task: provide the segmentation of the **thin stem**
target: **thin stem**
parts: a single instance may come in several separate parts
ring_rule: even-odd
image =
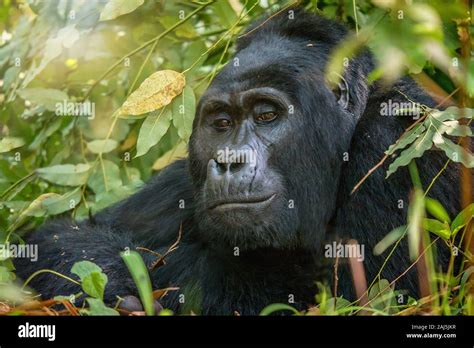
[[[50,273],[67,280],[77,285],[81,285],[81,283],[71,278],[53,270],[46,269],[42,269],[42,270],[37,271],[30,276],[24,283],[22,287],[22,290],[30,283],[33,278],[41,274],[46,273]]]
[[[95,87],[101,81],[111,72],[116,68],[126,59],[134,55],[150,45],[158,41],[172,31],[186,22],[192,17],[196,14],[200,12],[217,0],[212,0],[202,5],[188,15],[180,21],[176,23],[154,38],[148,41],[143,44],[122,57],[105,71],[90,87],[83,99],[86,100],[90,95],[92,91]]]
[[[356,8],[356,0],[354,0],[352,1],[353,5],[353,8],[355,24],[356,33],[357,37],[359,33],[358,28],[358,20]]]

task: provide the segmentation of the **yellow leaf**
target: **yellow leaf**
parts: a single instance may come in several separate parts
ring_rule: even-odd
[[[45,193],[36,198],[21,214],[20,216],[22,217],[29,216],[34,216],[38,217],[44,215],[46,211],[45,207],[43,206],[43,202],[48,199],[53,198],[57,198],[62,196],[56,193]]]
[[[178,95],[182,93],[185,85],[185,79],[184,75],[178,72],[170,70],[163,70],[154,73],[142,82],[142,84],[130,95],[122,106],[119,111],[119,115],[139,115],[159,109],[167,105]]]
[[[153,165],[153,170],[157,171],[162,169],[170,164],[175,161],[181,158],[185,158],[187,155],[187,147],[185,142],[179,142],[177,145],[167,152],[157,160],[155,162]]]

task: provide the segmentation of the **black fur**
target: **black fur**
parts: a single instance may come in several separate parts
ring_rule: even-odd
[[[164,306],[179,312],[210,314],[256,314],[270,303],[285,302],[293,295],[296,307],[303,308],[313,303],[317,289],[315,281],[330,281],[331,266],[322,254],[323,244],[336,236],[356,239],[365,245],[366,256],[365,265],[369,280],[377,273],[386,255],[372,256],[372,247],[392,229],[406,223],[406,211],[411,184],[407,169],[403,167],[388,180],[384,179],[386,167],[375,172],[353,196],[349,194],[354,185],[378,162],[387,148],[397,140],[412,120],[405,117],[383,117],[379,114],[382,101],[407,101],[397,90],[401,90],[412,99],[433,106],[433,101],[408,78],[401,79],[394,87],[386,90],[377,85],[369,86],[365,79],[374,66],[370,53],[366,50],[354,58],[344,76],[349,86],[349,105],[343,110],[324,82],[324,69],[329,52],[346,34],[344,27],[327,19],[297,11],[294,19],[289,19],[286,13],[255,23],[238,43],[238,67],[230,63],[215,79],[204,98],[228,91],[234,93],[259,86],[275,88],[285,93],[298,110],[278,143],[268,145],[268,167],[272,169],[271,179],[280,184],[281,202],[261,219],[233,219],[231,225],[206,215],[206,168],[209,158],[204,155],[213,139],[200,128],[202,102],[199,106],[190,145],[190,159],[176,162],[157,175],[141,190],[126,200],[97,214],[93,221],[73,222],[65,219],[49,223],[30,235],[28,242],[39,244],[39,260],[35,263],[17,260],[18,275],[25,277],[37,269],[48,268],[68,275],[74,262],[85,259],[94,261],[104,269],[109,279],[105,298],[107,302],[115,302],[115,295],[123,296],[138,293],[119,255],[125,248],[145,247],[163,254],[176,239],[182,223],[183,236],[178,249],[168,256],[167,263],[151,273],[154,289],[176,286],[181,290],[170,292],[162,301]],[[439,199],[451,214],[459,210],[456,169],[450,165],[429,193],[431,197]],[[32,286],[46,298],[79,292],[77,286],[54,276],[45,274],[34,279]],[[430,152],[417,162],[426,185],[445,162],[443,156],[436,152]],[[392,280],[407,268],[408,262],[406,245],[402,245],[393,255],[382,276]],[[411,272],[397,283],[397,288],[407,289],[412,295],[417,292],[416,276]],[[339,283],[341,293],[352,297],[352,281],[342,266]],[[294,199],[297,209],[289,212],[283,203],[287,199]],[[151,264],[155,257],[143,252],[146,263]],[[405,203],[405,209],[399,209],[396,205],[401,198]],[[185,293],[185,304],[180,304],[177,297]],[[234,246],[240,246],[240,256],[234,256]],[[343,162],[344,152],[349,152],[349,162]],[[185,209],[179,209],[179,200],[185,200]]]

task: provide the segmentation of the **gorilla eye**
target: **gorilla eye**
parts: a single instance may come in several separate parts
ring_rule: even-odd
[[[231,125],[232,124],[230,120],[225,118],[222,118],[215,120],[213,123],[214,128],[221,130],[223,130],[228,129]]]
[[[273,121],[277,117],[277,113],[272,111],[268,112],[264,112],[259,114],[255,117],[255,120],[259,123],[265,123]]]

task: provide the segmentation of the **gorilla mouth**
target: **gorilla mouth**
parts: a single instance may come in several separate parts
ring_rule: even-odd
[[[252,209],[261,208],[268,206],[273,200],[276,194],[272,194],[264,197],[250,197],[220,201],[213,205],[208,209],[212,210],[230,210],[242,208]]]

